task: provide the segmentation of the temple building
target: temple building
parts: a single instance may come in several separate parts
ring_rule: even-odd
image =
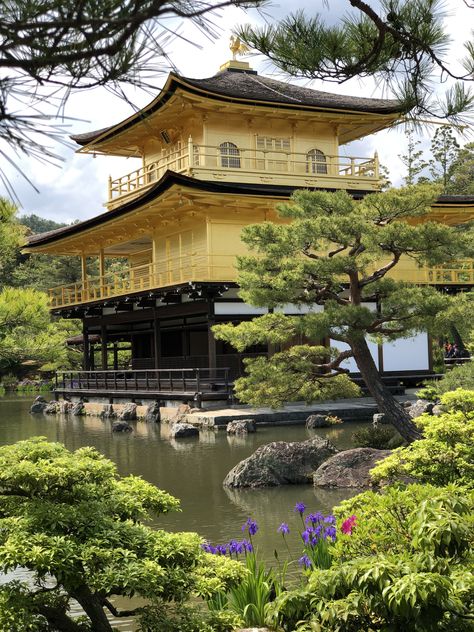
[[[81,388],[84,394],[126,392],[145,396],[145,392],[184,399],[191,391],[217,391],[242,373],[242,357],[267,351],[258,347],[242,355],[213,337],[211,327],[219,321],[238,322],[264,312],[239,300],[235,257],[247,251],[239,236],[245,225],[267,220],[279,221],[274,207],[298,189],[347,190],[356,200],[381,188],[378,157],[347,157],[340,147],[397,123],[402,115],[395,101],[337,95],[285,83],[259,75],[246,62],[234,60],[225,63],[214,77],[194,80],[171,73],[159,95],[144,109],[108,128],[73,136],[81,153],[140,158],[140,168],[108,182],[106,211],[80,223],[30,237],[26,251],[81,258],[82,282],[50,289],[50,308],[56,316],[82,319],[83,373],[60,385],[62,394]],[[416,373],[431,371],[429,344],[425,334],[416,338],[373,349],[380,371],[388,375],[401,371]],[[412,282],[464,289],[474,284],[472,261],[448,268],[421,269],[407,259],[392,274]],[[474,219],[474,198],[442,196],[432,208],[433,218],[452,225]],[[119,349],[127,345],[132,352],[128,372],[118,371]],[[294,305],[285,306],[286,313],[299,313]],[[96,262],[96,275],[90,273],[92,257]],[[407,361],[406,344],[413,349]],[[107,264],[116,259],[117,267]]]

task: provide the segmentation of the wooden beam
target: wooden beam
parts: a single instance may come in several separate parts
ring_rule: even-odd
[[[108,370],[108,362],[107,339],[107,330],[104,324],[101,328],[101,360],[102,370]]]

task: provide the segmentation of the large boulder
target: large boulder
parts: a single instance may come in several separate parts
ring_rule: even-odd
[[[302,484],[311,482],[312,473],[326,460],[338,451],[330,442],[319,437],[313,439],[302,442],[273,442],[260,447],[249,457],[237,464],[227,475],[223,484],[227,487],[266,487],[290,484]]]
[[[174,423],[170,428],[170,437],[175,439],[182,438],[194,437],[199,435],[199,429],[191,424],[183,423]]]
[[[133,429],[131,425],[124,421],[117,421],[113,423],[112,428],[112,432],[123,432],[127,433],[129,432],[133,432]]]
[[[425,413],[433,414],[433,409],[436,403],[425,400],[420,399],[414,402],[413,402],[411,406],[407,408],[408,414],[414,419],[420,416]]]
[[[43,413],[47,405],[47,403],[43,396],[37,396],[34,401],[31,407],[30,408],[30,413]]]
[[[227,434],[234,435],[241,435],[249,433],[256,433],[256,422],[252,419],[244,419],[242,420],[233,420],[228,423],[226,428]]]
[[[146,409],[145,418],[145,422],[155,423],[159,423],[161,419],[160,408],[160,403],[156,401],[148,404]]]
[[[121,412],[119,413],[118,418],[121,421],[133,421],[137,419],[137,404],[133,402],[128,402],[130,403],[125,404]]]
[[[370,471],[378,462],[391,454],[391,450],[380,450],[372,448],[356,448],[340,452],[322,463],[314,473],[313,478],[314,485],[317,487],[332,488],[362,488],[371,486]]]

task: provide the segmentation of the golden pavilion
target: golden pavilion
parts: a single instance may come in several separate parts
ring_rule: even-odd
[[[160,93],[145,108],[111,127],[73,136],[81,153],[140,158],[140,168],[109,181],[106,211],[82,222],[30,237],[27,252],[79,257],[82,262],[82,281],[50,290],[50,306],[55,315],[83,320],[83,371],[59,389],[63,394],[81,388],[84,395],[107,394],[184,399],[194,392],[207,392],[206,397],[218,399],[220,390],[242,372],[242,358],[267,351],[258,347],[243,355],[214,338],[211,329],[216,322],[245,320],[266,311],[246,304],[239,298],[235,258],[246,250],[239,236],[244,225],[277,218],[274,206],[300,188],[333,190],[345,189],[356,199],[381,188],[378,157],[345,156],[341,146],[398,123],[402,114],[396,101],[332,94],[279,81],[259,75],[245,61],[230,60],[214,76],[195,80],[171,73]],[[403,371],[419,374],[431,371],[431,357],[426,335],[410,343],[412,363],[408,367],[402,340],[374,352],[380,370],[388,375]],[[471,287],[474,283],[472,262],[443,269],[421,269],[407,261],[395,273],[410,281],[455,288]],[[452,225],[474,219],[474,198],[443,195],[433,207],[433,217]],[[131,350],[131,362],[126,372],[118,368],[118,348],[126,342]],[[127,261],[117,272],[107,272],[106,260]],[[93,256],[98,262],[98,275],[90,276],[87,263]],[[92,349],[100,349],[100,366]],[[286,313],[297,313],[296,307],[288,305]]]

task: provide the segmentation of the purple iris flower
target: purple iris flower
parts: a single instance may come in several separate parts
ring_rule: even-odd
[[[301,515],[305,512],[306,508],[306,505],[302,502],[297,502],[295,506],[294,511],[299,513]]]
[[[327,538],[331,538],[334,542],[336,539],[336,529],[334,526],[330,526],[326,528],[324,532],[324,538],[329,539]]]
[[[252,536],[256,534],[258,530],[258,524],[253,520],[249,517],[242,527],[242,531],[246,531],[248,528],[249,535]]]
[[[302,566],[306,568],[310,568],[312,565],[312,563],[310,559],[307,555],[303,555],[298,561],[300,566]]]
[[[306,528],[301,534],[302,539],[305,544],[309,544],[310,541],[313,534],[313,529],[311,528]]]
[[[227,545],[225,544],[221,545],[217,545],[216,548],[216,552],[222,555],[225,555],[227,552]]]
[[[289,525],[286,523],[282,523],[278,528],[278,530],[277,531],[281,533],[284,537],[284,535],[289,533],[290,532]]]
[[[335,525],[336,523],[336,519],[334,515],[329,515],[324,518],[324,522],[327,524]]]
[[[243,547],[243,549],[247,552],[253,552],[253,547],[250,541],[243,539],[241,543]]]
[[[323,521],[324,517],[322,513],[318,512],[314,513],[312,513],[307,516],[305,520],[307,524],[311,522],[314,525],[318,523]]]
[[[228,547],[229,553],[239,554],[243,553],[243,545],[242,543],[235,540],[231,540],[229,543]]]
[[[217,551],[216,547],[213,546],[209,543],[203,543],[201,546],[201,547],[205,552],[213,554],[216,554]]]

